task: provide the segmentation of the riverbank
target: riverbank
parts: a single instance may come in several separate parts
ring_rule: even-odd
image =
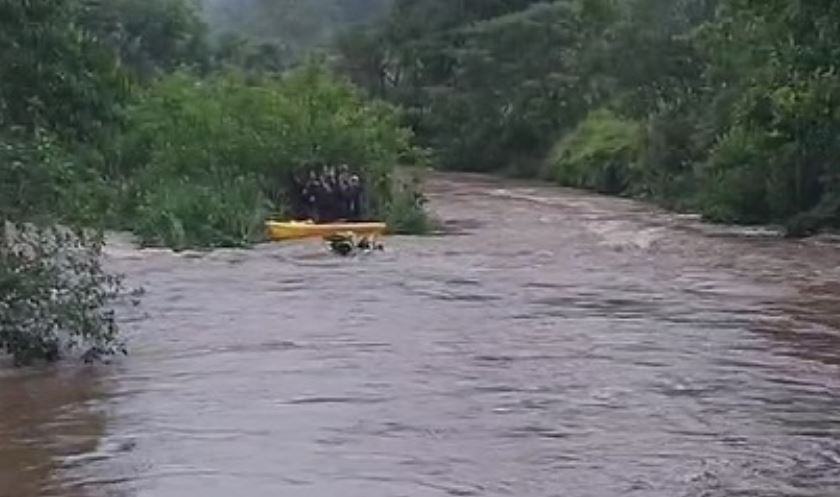
[[[602,193],[589,189],[559,185],[555,182],[535,177],[528,177],[516,172],[510,171],[493,174],[468,172],[438,172],[432,174],[447,174],[468,179],[480,179],[525,188],[535,188],[541,191],[556,191],[558,195],[586,195],[615,200],[622,203],[639,204],[683,224],[684,229],[690,229],[700,234],[711,236],[757,238],[771,238],[799,240],[809,240],[817,243],[840,244],[840,231],[829,228],[803,236],[792,236],[783,224],[736,224],[719,222],[708,218],[696,210],[684,209],[676,209],[664,202],[648,197]]]
[[[619,193],[599,192],[597,188],[587,188],[579,184],[567,185],[553,180],[533,171],[525,172],[512,168],[494,174],[507,181],[521,182],[523,184],[549,184],[561,190],[569,188],[593,194],[642,202],[686,219],[701,222],[708,227],[723,232],[762,233],[767,236],[797,239],[816,239],[825,242],[840,242],[840,229],[824,225],[804,215],[789,223],[728,223],[702,213],[701,209],[688,200],[680,201],[658,198],[649,194],[634,193],[632,188]]]

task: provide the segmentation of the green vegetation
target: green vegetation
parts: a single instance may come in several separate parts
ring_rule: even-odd
[[[628,119],[620,117],[605,109],[601,109],[592,113],[573,131],[566,136],[552,149],[546,162],[546,176],[565,186],[587,188],[610,194],[620,194],[639,181],[638,163],[641,150],[640,146],[641,128],[639,124]]]
[[[86,360],[124,350],[117,340],[117,330],[113,311],[107,305],[120,294],[120,280],[102,270],[99,258],[102,246],[102,238],[86,236],[83,232],[8,223],[0,227],[0,334],[0,350],[11,354],[17,364],[27,364],[39,359],[58,360],[65,350],[84,347]]]
[[[394,234],[428,234],[434,229],[434,223],[425,209],[427,198],[422,194],[418,179],[412,179],[411,183],[397,180],[397,187],[392,194],[390,202],[385,206],[383,218],[387,224],[390,232]]]
[[[70,3],[80,4],[84,7],[80,19],[83,29],[92,35],[100,44],[109,48],[129,75],[137,81],[147,82],[164,73],[185,65],[207,70],[213,61],[213,55],[206,40],[207,29],[196,6],[189,0],[78,0]]]
[[[385,213],[391,203],[390,174],[403,155],[411,151],[410,135],[398,126],[398,116],[390,106],[366,102],[354,88],[339,81],[319,65],[311,64],[283,76],[252,79],[232,72],[198,80],[189,73],[177,73],[160,80],[145,91],[128,109],[118,169],[129,186],[128,204],[124,208],[144,242],[182,248],[190,246],[244,245],[255,240],[269,211],[284,211],[289,177],[311,162],[347,163],[366,180],[370,203],[365,211],[374,216]]]
[[[347,33],[337,47],[341,55],[336,65],[372,95],[385,98],[405,108],[406,121],[445,168],[545,175],[561,183],[616,194],[647,196],[673,208],[698,210],[711,220],[741,223],[786,223],[792,235],[810,234],[819,228],[840,227],[840,169],[834,159],[840,146],[840,88],[836,63],[840,50],[840,4],[827,0],[794,3],[783,0],[513,0],[448,2],[444,0],[395,0],[391,14],[382,22]]]
[[[0,349],[11,354],[19,365],[39,359],[56,360],[72,346],[89,346],[88,357],[117,351],[116,330],[108,305],[117,290],[116,280],[102,270],[98,255],[101,244],[77,232],[45,226],[44,221],[71,223],[85,219],[97,202],[99,188],[104,181],[98,169],[102,163],[96,147],[106,139],[107,129],[115,125],[120,105],[127,93],[127,81],[108,49],[97,42],[95,37],[76,22],[85,12],[79,2],[0,0],[0,65],[5,69],[0,85],[0,236]]]

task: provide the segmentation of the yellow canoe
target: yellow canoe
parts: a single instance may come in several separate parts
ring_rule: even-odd
[[[295,221],[285,222],[268,221],[265,226],[269,239],[278,241],[309,238],[326,237],[338,234],[351,233],[362,236],[375,236],[382,235],[387,229],[386,223],[372,222],[338,223],[328,224],[316,224],[310,221],[302,222]]]

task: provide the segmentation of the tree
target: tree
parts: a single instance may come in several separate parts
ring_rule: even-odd
[[[740,222],[789,222],[809,229],[816,224],[840,224],[840,169],[834,159],[840,152],[840,78],[836,62],[840,57],[840,4],[834,1],[736,0],[557,0],[537,3],[524,0],[395,0],[391,13],[377,25],[343,39],[341,66],[356,83],[405,107],[408,122],[446,168],[498,170],[514,167],[527,174],[560,168],[590,186],[604,183],[590,180],[611,169],[598,162],[605,158],[619,159],[628,181],[611,181],[610,192],[652,195],[669,205],[699,209],[712,219]],[[549,157],[544,167],[536,166],[552,150],[564,150],[564,158]],[[616,134],[616,130],[640,129],[645,132]]]
[[[301,62],[312,49],[329,47],[335,36],[352,26],[361,26],[373,21],[386,12],[393,0],[309,0],[305,1],[291,0],[203,0],[204,12],[216,39],[226,35],[235,34],[244,38],[254,45],[268,44],[281,47],[291,56],[290,61]]]
[[[81,214],[91,197],[86,180],[99,174],[86,162],[86,155],[96,155],[95,145],[117,123],[121,105],[128,95],[128,83],[111,52],[78,22],[83,17],[82,3],[72,0],[0,0],[0,65],[4,72],[0,82],[0,351],[10,353],[21,365],[38,359],[57,360],[68,347],[89,346],[88,358],[117,351],[116,326],[108,305],[118,287],[116,280],[100,268],[99,257],[100,241],[81,232],[48,226]]]
[[[0,0],[0,63],[4,76],[0,80],[0,126],[22,126],[32,131],[40,127],[47,128],[72,140],[89,140],[116,118],[118,106],[128,93],[128,83],[109,52],[96,42],[95,37],[76,22],[80,15],[81,4],[72,0]]]
[[[82,23],[95,37],[113,50],[123,64],[129,68],[134,76],[141,81],[146,81],[163,72],[170,71],[181,65],[196,65],[205,69],[211,56],[207,38],[207,28],[200,16],[199,6],[190,0],[84,0],[85,6]]]

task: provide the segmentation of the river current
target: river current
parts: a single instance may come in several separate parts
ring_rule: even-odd
[[[787,241],[767,231],[714,227],[635,202],[477,176],[436,174],[429,179],[430,203],[447,227],[441,236],[388,238],[385,252],[346,259],[331,255],[320,241],[265,245],[252,249],[179,254],[158,250],[138,250],[118,236],[107,249],[107,264],[146,291],[139,307],[120,310],[131,355],[103,365],[0,370],[0,497],[279,497],[431,497],[454,496],[580,497],[749,497],[840,496],[840,245],[827,240]]]

